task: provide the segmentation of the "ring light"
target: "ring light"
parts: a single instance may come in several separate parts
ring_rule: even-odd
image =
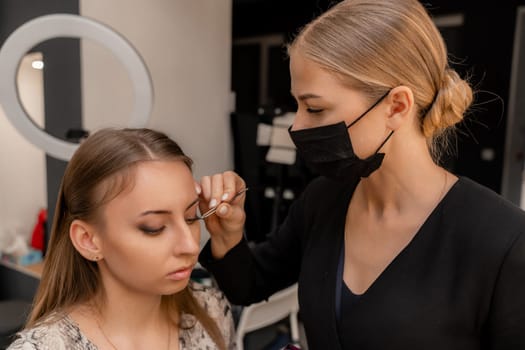
[[[123,63],[132,81],[135,100],[129,123],[129,127],[142,127],[146,126],[153,105],[153,89],[151,79],[145,64],[139,54],[127,40],[110,28],[94,20],[76,15],[66,14],[53,14],[36,18],[24,24],[18,28],[9,36],[0,50],[0,102],[8,119],[18,131],[30,142],[55,158],[68,161],[76,150],[78,144],[62,140],[49,134],[35,125],[21,104],[16,82],[19,63],[24,55],[37,44],[46,40],[59,37],[74,38],[85,38],[93,40],[106,47]]]

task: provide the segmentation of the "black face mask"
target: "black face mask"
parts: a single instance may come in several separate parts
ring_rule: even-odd
[[[384,158],[385,153],[377,153],[392,135],[393,130],[377,149],[374,154],[365,159],[360,159],[354,152],[347,129],[356,123],[378,104],[388,95],[389,91],[384,95],[347,127],[345,122],[324,126],[293,131],[289,127],[289,134],[297,149],[297,151],[309,168],[318,173],[332,179],[343,181],[358,177],[368,177],[371,173],[379,168]]]

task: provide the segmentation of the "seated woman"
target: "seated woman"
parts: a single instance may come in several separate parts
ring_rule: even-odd
[[[234,328],[230,304],[218,290],[190,281],[191,272],[197,261],[199,251],[200,229],[197,212],[198,196],[191,170],[192,161],[184,154],[177,144],[164,134],[147,129],[103,129],[88,137],[80,146],[67,166],[59,192],[50,241],[41,281],[27,325],[8,349],[234,349]]]

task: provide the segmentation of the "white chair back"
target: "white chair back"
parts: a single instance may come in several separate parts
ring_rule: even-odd
[[[260,329],[275,323],[287,317],[289,317],[292,342],[299,344],[299,333],[297,315],[299,308],[297,296],[297,283],[272,295],[267,301],[263,301],[243,308],[240,317],[236,332],[237,342],[237,346],[239,350],[244,350],[243,342],[245,335],[250,332]]]

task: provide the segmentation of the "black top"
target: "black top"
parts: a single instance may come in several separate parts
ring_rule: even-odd
[[[360,295],[356,295],[349,289],[344,282],[342,285],[342,295],[341,302],[342,316],[340,320],[338,320],[338,327],[340,342],[343,349],[351,349],[353,343],[352,338],[354,337],[352,333],[348,333],[349,326],[346,324],[351,321],[352,317],[350,316],[353,308],[355,304],[359,302],[360,298]]]
[[[340,342],[343,349],[351,348],[352,340],[352,334],[347,333],[348,327],[347,323],[352,319],[351,315],[353,306],[359,302],[361,295],[357,295],[353,293],[343,280],[344,262],[344,256],[345,250],[343,245],[340,255],[336,279],[336,314],[339,336]]]
[[[463,349],[525,349],[525,224],[525,212],[491,191],[466,178],[460,178],[428,218],[415,236],[344,316],[344,332],[349,335],[344,349]],[[341,349],[335,310],[337,265],[344,240],[344,227],[347,208],[357,182],[347,186],[322,178],[313,181],[293,204],[283,225],[269,236],[268,240],[250,249],[244,240],[231,250],[222,260],[212,260],[209,242],[200,255],[200,263],[213,273],[220,286],[233,304],[250,304],[267,298],[277,291],[298,281],[300,311],[310,350]]]
[[[344,264],[344,252],[345,254],[344,244],[342,246],[338,263],[336,278],[336,297],[335,301],[336,313],[336,317],[340,330],[342,326],[341,323],[343,321],[341,315],[350,312],[351,306],[359,301],[360,296],[353,293],[344,282],[343,278]]]

